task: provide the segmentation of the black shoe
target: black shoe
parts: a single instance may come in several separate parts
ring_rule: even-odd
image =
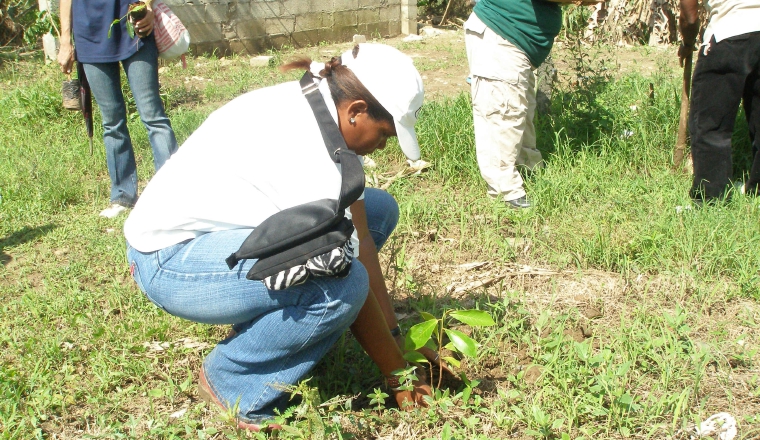
[[[533,206],[525,194],[524,196],[520,197],[516,199],[506,201],[507,206],[514,209],[525,209],[530,208]]]

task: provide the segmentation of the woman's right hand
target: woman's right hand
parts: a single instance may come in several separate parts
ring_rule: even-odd
[[[61,67],[63,73],[70,74],[74,61],[74,51],[72,43],[61,43],[58,54],[57,59],[58,62]]]
[[[417,407],[427,407],[428,405],[424,398],[426,396],[432,396],[432,391],[429,385],[424,380],[417,380],[413,382],[414,389],[412,391],[402,390],[394,391],[396,401],[399,407],[404,410],[409,411]]]

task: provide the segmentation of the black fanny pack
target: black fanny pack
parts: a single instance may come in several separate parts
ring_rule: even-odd
[[[342,184],[339,199],[323,199],[285,209],[267,218],[247,237],[239,249],[225,260],[231,270],[242,259],[258,259],[245,278],[252,280],[261,280],[270,290],[281,290],[304,282],[311,276],[344,276],[349,272],[353,254],[350,239],[354,229],[353,223],[345,217],[345,209],[363,193],[365,180],[363,168],[356,154],[348,149],[337,125],[332,117],[320,92],[310,72],[306,72],[300,81],[303,94],[311,106],[328,152],[334,163],[340,164]]]

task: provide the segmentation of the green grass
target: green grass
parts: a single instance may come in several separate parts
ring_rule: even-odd
[[[757,358],[760,287],[760,201],[739,195],[720,205],[688,209],[690,176],[670,170],[678,113],[678,75],[663,69],[648,77],[633,73],[607,82],[591,65],[588,82],[554,91],[551,114],[537,117],[539,145],[548,164],[525,179],[537,208],[519,213],[487,198],[475,159],[469,97],[463,94],[426,103],[417,127],[424,159],[433,165],[427,172],[395,181],[388,189],[399,199],[402,221],[381,256],[406,329],[417,321],[416,309],[439,315],[448,306],[490,310],[499,325],[473,333],[482,344],[478,360],[462,365],[469,379],[482,380],[472,397],[464,402],[461,382],[449,381],[430,408],[411,413],[371,410],[367,394],[382,385],[379,373],[350,336],[345,336],[315,370],[313,380],[298,388],[303,403],[280,438],[371,438],[395,434],[415,438],[665,438],[716,412],[729,411],[739,419],[740,439],[760,437],[760,376]],[[251,438],[255,435],[238,432],[198,400],[195,388],[200,361],[227,329],[186,322],[162,313],[143,297],[129,277],[121,228],[124,217],[108,221],[96,215],[108,202],[109,183],[96,111],[95,153],[91,156],[80,115],[61,109],[60,76],[54,67],[35,62],[6,62],[0,74],[0,329],[0,438]],[[162,74],[163,92],[179,141],[183,142],[211,111],[242,92],[295,77],[269,68],[251,70],[243,59],[222,60],[197,57],[185,72],[170,64]],[[152,176],[152,160],[146,134],[128,98],[141,186]],[[374,156],[380,175],[395,175],[404,158],[393,146]],[[735,174],[740,177],[748,159],[747,127],[739,117]],[[495,282],[459,295],[447,294],[448,285],[495,276]],[[515,264],[551,270],[550,274],[514,273]],[[473,261],[491,262],[484,270],[465,271],[456,266]],[[656,88],[654,99],[649,99],[649,83]],[[462,60],[461,47],[450,52]],[[170,415],[185,408],[179,419]]]

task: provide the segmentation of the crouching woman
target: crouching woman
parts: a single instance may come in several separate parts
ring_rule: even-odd
[[[140,288],[152,302],[170,314],[196,322],[211,324],[231,324],[234,330],[212,350],[203,363],[199,379],[199,394],[226,410],[236,408],[239,426],[259,431],[289,400],[282,386],[297,384],[316,364],[348,327],[391,385],[395,381],[392,372],[407,365],[390,329],[398,328],[376,255],[398,221],[398,206],[390,194],[368,187],[346,212],[356,228],[351,241],[355,258],[346,277],[315,277],[282,290],[268,290],[263,282],[245,279],[255,260],[243,260],[230,271],[225,261],[264,220],[281,210],[322,199],[337,199],[341,191],[341,173],[326,150],[319,124],[297,80],[241,95],[210,115],[148,184],[124,226],[130,270]],[[378,44],[362,44],[323,65],[303,60],[286,65],[283,69],[304,69],[321,95],[348,148],[360,156],[385,147],[387,139],[396,135],[405,154],[414,160],[420,156],[414,126],[423,97],[422,81],[410,58],[391,47]],[[402,408],[423,404],[431,388],[423,381],[417,381],[413,390],[395,390],[395,399]]]

